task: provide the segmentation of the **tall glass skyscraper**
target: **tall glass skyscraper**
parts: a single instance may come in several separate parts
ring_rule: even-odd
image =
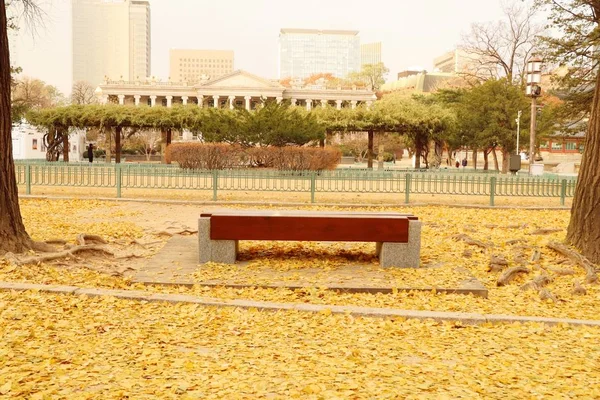
[[[281,29],[279,39],[279,78],[305,78],[311,75],[321,73],[330,73],[339,78],[345,78],[350,72],[359,71],[361,63],[360,38],[357,31],[302,29]]]

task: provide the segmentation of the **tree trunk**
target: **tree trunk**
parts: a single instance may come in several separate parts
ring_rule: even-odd
[[[472,157],[473,167],[476,171],[477,167],[477,163],[478,153],[477,149],[474,149],[473,152]]]
[[[373,169],[373,156],[374,136],[374,131],[369,129],[368,134],[368,144],[367,161],[368,167],[369,169]]]
[[[598,75],[596,84],[592,109],[584,145],[584,150],[571,211],[571,217],[567,232],[567,241],[581,251],[581,253],[593,263],[600,264],[600,168],[597,168],[600,164],[600,75]]]
[[[493,159],[494,159],[495,170],[498,171],[499,171],[499,165],[496,150],[494,147],[492,150]]]
[[[502,148],[502,154],[503,158],[502,167],[502,173],[505,174],[508,172],[510,156],[510,153],[504,148]]]
[[[167,164],[171,164],[171,159],[170,148],[172,140],[172,130],[173,129],[169,128],[166,131],[166,140],[165,159],[165,163]]]
[[[112,155],[111,153],[112,149],[112,128],[107,128],[106,131],[106,151],[105,162],[110,163],[111,163],[111,159]]]
[[[63,140],[63,161],[65,162],[69,162],[69,155],[70,151],[69,136],[68,129],[61,132],[61,133]]]
[[[31,240],[25,229],[20,211],[17,185],[13,155],[11,133],[12,128],[11,117],[11,82],[9,48],[7,32],[7,23],[5,1],[1,0],[0,5],[0,255],[8,252],[19,253],[31,248]]]
[[[161,130],[161,162],[162,164],[166,164],[166,154],[167,138],[167,134],[165,129]]]
[[[115,129],[115,163],[118,164],[121,162],[121,139],[122,127],[118,125]]]
[[[483,152],[484,161],[484,165],[483,169],[485,170],[488,170],[489,166],[489,151],[486,150],[488,149],[484,149]]]

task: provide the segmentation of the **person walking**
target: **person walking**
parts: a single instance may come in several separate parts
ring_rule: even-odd
[[[93,163],[93,159],[94,155],[93,150],[93,144],[89,144],[88,147],[87,151],[88,159],[90,163]]]
[[[464,169],[467,165],[468,163],[468,162],[466,158],[465,157],[462,161],[462,165]]]

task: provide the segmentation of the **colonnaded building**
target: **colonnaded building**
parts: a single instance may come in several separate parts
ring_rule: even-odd
[[[339,109],[344,108],[354,108],[362,104],[369,106],[376,100],[376,95],[370,88],[344,87],[330,87],[325,84],[309,85],[304,85],[300,82],[294,83],[289,87],[283,86],[279,82],[265,79],[241,70],[237,71],[212,79],[204,75],[198,83],[185,82],[131,81],[114,81],[106,79],[104,83],[96,89],[96,94],[99,98],[101,103],[116,102],[120,104],[158,106],[170,107],[174,104],[196,104],[200,107],[208,107],[229,108],[244,107],[248,110],[253,110],[265,101],[270,100],[281,102],[285,100],[296,106],[301,106],[309,110],[314,107],[331,105]]]

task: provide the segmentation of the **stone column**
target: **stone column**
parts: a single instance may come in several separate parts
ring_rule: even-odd
[[[172,102],[173,96],[166,96],[167,103],[167,107],[172,107]]]
[[[203,107],[204,97],[205,96],[199,95],[201,96],[197,96],[198,102],[198,107],[201,108]]]
[[[234,106],[235,96],[230,96],[228,97],[229,103],[229,107],[230,109],[234,109]]]
[[[296,106],[297,104],[297,99],[293,98],[291,100],[291,106]]]
[[[183,105],[187,105],[188,101],[188,96],[182,96],[182,103]]]
[[[251,100],[251,96],[246,96],[244,97],[245,101],[245,106],[246,110],[250,111],[251,106],[250,102]]]
[[[321,105],[322,108],[326,108],[328,102],[327,101],[327,100],[322,99],[321,101],[320,99]]]
[[[157,96],[156,95],[153,95],[149,96],[149,97],[151,101],[151,107],[154,107],[156,104],[156,100]]]
[[[140,104],[141,95],[134,95],[135,106],[139,106]]]
[[[101,104],[107,104],[109,100],[109,95],[102,95],[101,98]]]
[[[312,106],[312,99],[306,99],[306,110],[309,111],[311,110]]]
[[[278,105],[279,104],[282,102],[283,98],[284,97],[276,97],[276,101]]]
[[[211,96],[213,97],[214,103],[214,108],[219,108],[219,97],[221,96],[215,95]]]
[[[339,111],[342,107],[342,105],[343,101],[341,100],[336,100],[336,107]]]
[[[373,102],[370,100],[366,102],[367,108],[368,109],[370,108]]]
[[[119,104],[121,105],[125,105],[124,104],[125,95],[119,94],[121,95],[118,95]]]
[[[351,103],[351,108],[354,109],[355,109],[357,105],[357,101],[356,100],[352,100]]]

